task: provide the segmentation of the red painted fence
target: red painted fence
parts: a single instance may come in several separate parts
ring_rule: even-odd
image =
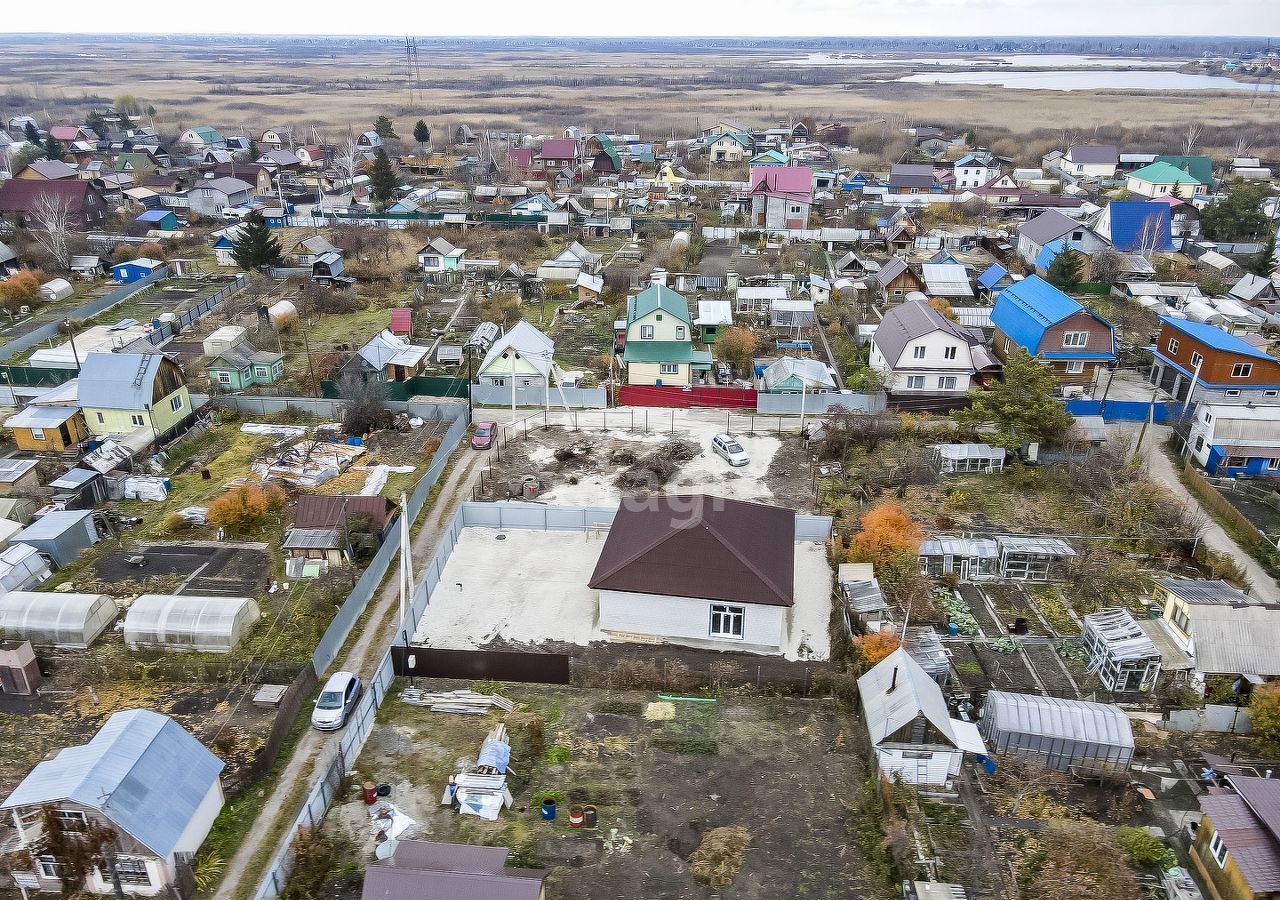
[[[755,408],[757,403],[757,392],[753,389],[705,386],[688,389],[671,386],[624,385],[619,388],[617,405],[680,408]]]

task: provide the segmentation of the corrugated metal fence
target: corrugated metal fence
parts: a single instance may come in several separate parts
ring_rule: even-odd
[[[393,644],[405,645],[405,634],[411,640],[427,610],[429,597],[437,585],[464,527],[496,527],[541,530],[582,531],[589,527],[604,527],[611,523],[617,509],[601,507],[565,507],[518,503],[483,503],[463,501],[442,536],[433,558],[423,570]],[[371,731],[378,710],[394,678],[394,665],[389,647],[370,684],[369,690],[353,713],[333,755],[325,763],[322,776],[312,788],[303,807],[251,900],[271,900],[281,893],[292,866],[292,844],[299,827],[313,827],[322,820],[338,790],[343,775],[357,759]],[[460,439],[468,424],[464,415],[454,421],[434,460],[409,500],[410,514],[416,515],[444,465],[436,461],[447,457],[453,443]],[[797,515],[796,520],[796,541],[821,541],[829,537],[833,519],[825,516]],[[383,549],[398,545],[398,539],[389,539]],[[382,562],[384,572],[394,548]],[[333,652],[345,641],[345,632]]]
[[[121,286],[67,314],[67,318],[78,320],[89,319],[128,299],[136,294],[169,277],[170,273],[166,266],[161,266],[144,278],[132,283]],[[57,335],[59,331],[59,320],[55,320],[21,336],[14,338],[0,347],[0,360],[7,359],[48,339]]]

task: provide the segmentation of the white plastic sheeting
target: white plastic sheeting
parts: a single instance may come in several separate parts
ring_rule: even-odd
[[[138,597],[130,607],[124,622],[124,635],[126,643],[131,649],[152,648],[206,652],[229,652],[236,647],[252,625],[260,618],[260,609],[254,599],[242,597],[189,596],[148,594]]]
[[[118,618],[119,612],[113,599],[103,594],[12,591],[0,598],[0,634],[8,640],[30,640],[33,644],[75,649],[86,649]]]

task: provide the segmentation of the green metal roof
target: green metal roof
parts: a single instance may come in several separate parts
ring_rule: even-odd
[[[638,294],[629,301],[628,324],[659,310],[671,314],[686,324],[690,323],[688,303],[683,296],[663,285],[653,284]]]
[[[1131,177],[1154,184],[1180,184],[1184,183],[1195,184],[1203,183],[1182,169],[1163,161],[1156,161],[1131,173]]]
[[[705,361],[710,364],[710,353],[703,351],[693,351],[690,342],[674,341],[629,341],[625,344],[624,359],[625,363],[669,363],[686,364]]]
[[[1213,162],[1209,156],[1157,155],[1155,159],[1156,163],[1162,162],[1167,163],[1190,174],[1199,183],[1209,185],[1213,183]]]

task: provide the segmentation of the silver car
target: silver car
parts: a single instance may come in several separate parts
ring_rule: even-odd
[[[749,455],[738,441],[730,435],[721,433],[714,436],[712,440],[712,448],[715,453],[723,458],[733,467],[747,466],[750,461]]]
[[[363,687],[360,678],[353,673],[340,671],[329,677],[316,701],[311,718],[311,725],[318,730],[329,731],[341,729],[346,723],[362,694]]]

